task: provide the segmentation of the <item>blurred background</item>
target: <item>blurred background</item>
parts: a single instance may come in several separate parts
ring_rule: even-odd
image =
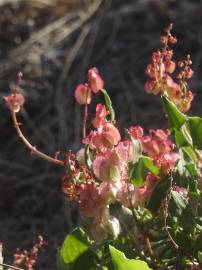
[[[174,22],[174,32],[179,41],[175,47],[175,54],[177,60],[189,53],[192,57],[195,74],[191,82],[191,88],[195,94],[195,100],[190,113],[202,116],[202,82],[201,78],[202,66],[202,1],[192,0],[93,0],[0,0],[0,138],[0,241],[4,243],[4,255],[6,263],[12,263],[12,255],[18,248],[29,248],[39,234],[43,235],[49,245],[40,256],[37,269],[56,269],[56,255],[57,249],[68,232],[80,222],[76,204],[66,201],[61,190],[61,178],[63,170],[52,165],[31,155],[17,137],[11,121],[9,110],[5,107],[2,97],[7,94],[14,86],[17,72],[22,71],[25,76],[20,90],[26,96],[26,103],[19,119],[23,124],[22,128],[31,143],[46,153],[54,156],[57,151],[63,153],[68,149],[76,151],[81,147],[80,140],[80,133],[82,109],[74,100],[73,93],[75,86],[79,83],[84,82],[87,70],[96,65],[105,81],[105,87],[111,95],[117,116],[117,124],[120,129],[134,125],[143,125],[145,129],[165,127],[165,120],[163,115],[159,98],[146,94],[144,90],[144,83],[146,79],[144,72],[146,66],[150,61],[152,51],[159,47],[159,38],[165,27],[169,22]],[[90,111],[90,117],[94,115],[95,108],[92,104]],[[94,104],[101,98],[98,93],[94,99]]]

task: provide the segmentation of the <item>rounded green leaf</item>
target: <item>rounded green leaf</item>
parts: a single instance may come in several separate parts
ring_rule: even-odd
[[[130,178],[135,186],[138,186],[142,184],[145,180],[147,173],[150,172],[155,175],[158,175],[160,170],[159,169],[158,167],[154,165],[153,160],[149,157],[141,155],[136,163],[132,164],[129,169],[129,174]]]
[[[144,261],[132,259],[127,259],[124,254],[124,253],[120,251],[113,247],[114,246],[109,245],[109,250],[111,257],[113,268],[113,270],[148,270],[150,269],[146,263]]]
[[[60,250],[59,254],[65,264],[73,264],[82,254],[88,250],[88,241],[87,236],[84,231],[80,228],[76,228],[75,230],[66,237]]]

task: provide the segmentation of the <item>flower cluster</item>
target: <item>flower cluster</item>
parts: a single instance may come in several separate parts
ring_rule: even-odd
[[[75,97],[78,103],[83,104],[90,104],[91,102],[92,91],[94,93],[100,92],[98,91],[103,88],[104,84],[104,83],[98,72],[97,68],[94,67],[88,71],[88,83],[80,84],[79,84],[75,90]]]
[[[16,112],[16,113],[20,111],[21,107],[24,105],[25,99],[24,101],[24,96],[20,93],[14,93],[8,96],[4,97],[4,99],[8,108],[12,111]]]
[[[171,140],[170,140],[168,135],[164,130],[160,129],[155,130],[151,129],[149,132],[149,135],[143,136],[138,135],[142,145],[143,151],[146,154],[153,159],[156,166],[160,168],[163,174],[167,175],[171,171],[172,171],[179,157],[178,153],[174,151],[175,147],[175,146]],[[133,127],[128,129],[131,135],[135,138],[137,138],[136,131],[134,135],[134,129]]]
[[[91,229],[91,234],[95,240],[100,240],[107,237],[109,233],[117,237],[121,229],[118,219],[110,213],[110,205],[119,202],[126,207],[133,208],[144,204],[149,198],[155,185],[161,174],[168,175],[174,167],[179,156],[175,149],[174,145],[169,138],[169,135],[163,130],[150,130],[148,135],[143,135],[143,129],[139,126],[134,126],[129,128],[127,138],[122,140],[120,133],[114,122],[108,119],[110,112],[104,104],[97,104],[96,109],[95,116],[92,121],[92,124],[95,129],[90,131],[88,135],[83,138],[84,147],[78,151],[77,155],[69,154],[67,160],[68,173],[64,176],[62,184],[63,190],[65,194],[69,199],[78,200],[80,205],[81,214],[85,217],[89,217],[93,219]],[[130,168],[136,163],[141,155],[146,155],[158,169],[156,176],[149,171],[145,177],[145,181],[138,185],[133,185],[131,177]],[[75,96],[78,102],[81,103],[78,99],[78,90],[81,86],[77,86],[75,90]],[[94,70],[98,75],[98,70],[93,68],[88,71],[88,77]],[[138,143],[141,150],[136,149]],[[103,82],[100,76],[99,81]]]
[[[179,68],[182,68],[176,78],[179,82],[175,82],[171,75],[175,72],[176,68],[176,64],[173,58],[173,50],[170,49],[169,45],[177,42],[177,39],[171,33],[172,27],[171,23],[165,30],[165,35],[161,36],[160,41],[163,46],[164,47],[160,50],[155,51],[152,55],[152,63],[148,65],[146,69],[146,73],[149,77],[149,79],[145,85],[145,89],[148,93],[164,95],[167,95],[170,100],[174,102],[181,112],[186,112],[190,109],[191,103],[193,99],[193,95],[189,88],[187,81],[192,77],[194,71],[190,68],[191,62],[189,54],[186,60],[180,61],[178,63]]]
[[[17,250],[17,251],[14,255],[14,266],[19,267],[23,267],[27,270],[33,270],[33,268],[36,263],[38,256],[39,251],[43,248],[42,247],[46,245],[46,243],[43,238],[42,236],[38,236],[37,242],[29,251],[25,250]]]
[[[23,75],[20,71],[17,76],[16,86],[13,92],[9,96],[5,96],[4,99],[5,102],[8,108],[12,111],[16,113],[20,111],[21,108],[24,104],[25,100],[24,96],[20,93],[18,91],[19,86],[22,79]]]
[[[105,105],[99,104],[98,104],[96,108],[96,115],[92,122],[94,127],[97,129],[92,131],[91,131],[88,136],[83,139],[83,143],[89,145],[91,149],[99,149],[103,153],[106,149],[110,149],[117,145],[120,140],[120,134],[118,130],[114,125],[114,124],[108,121],[106,117],[108,114],[107,109],[106,111]]]

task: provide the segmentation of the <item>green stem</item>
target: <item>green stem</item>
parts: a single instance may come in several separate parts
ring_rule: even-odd
[[[104,89],[99,90],[103,93],[105,101],[106,107],[108,111],[110,114],[111,122],[113,123],[115,120],[115,114],[112,104],[110,97],[105,89]]]

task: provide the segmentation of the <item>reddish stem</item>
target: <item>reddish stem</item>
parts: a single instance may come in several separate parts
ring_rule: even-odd
[[[86,128],[88,113],[88,104],[86,103],[84,108],[83,119],[83,128],[82,126],[83,134],[83,138],[87,137],[86,136]]]
[[[25,137],[22,132],[20,128],[20,125],[16,117],[16,114],[13,110],[12,113],[12,117],[15,129],[16,129],[18,135],[22,141],[27,147],[31,152],[33,154],[40,157],[41,158],[46,160],[57,165],[64,166],[65,164],[65,162],[56,158],[51,157],[36,149],[36,147],[32,146],[28,140]]]
[[[86,102],[84,107],[83,118],[83,124],[82,126],[83,138],[87,137],[86,136],[86,127],[88,115],[88,105],[87,100],[88,102],[89,91],[91,91],[89,88],[89,86],[86,94]]]

